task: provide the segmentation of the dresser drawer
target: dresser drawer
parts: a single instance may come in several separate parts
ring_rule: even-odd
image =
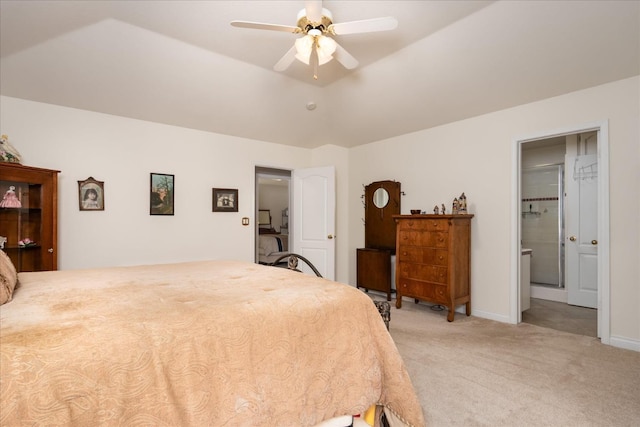
[[[398,253],[402,258],[403,261],[410,262],[414,262],[426,264],[446,266],[448,265],[448,251],[445,249],[428,248],[413,246],[400,246]]]
[[[405,296],[437,302],[447,303],[447,286],[439,284],[429,283],[421,281],[402,278],[398,284],[399,288],[398,291],[401,296]]]
[[[448,270],[446,266],[442,266],[423,264],[415,263],[401,262],[398,266],[398,272],[401,278],[415,278],[423,280],[445,284],[447,283],[447,272]]]
[[[422,232],[425,231],[442,231],[446,232],[449,228],[449,221],[445,219],[435,219],[417,220],[408,219],[402,221],[397,224],[398,230],[417,230]]]
[[[402,230],[398,232],[398,239],[397,244],[400,246],[408,245],[413,246],[417,246],[441,248],[446,248],[448,245],[448,232],[425,232],[417,230]]]

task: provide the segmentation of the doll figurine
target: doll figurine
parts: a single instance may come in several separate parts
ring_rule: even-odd
[[[456,198],[454,198],[452,208],[452,213],[453,215],[458,214],[459,204],[458,199]]]
[[[459,200],[459,213],[462,214],[466,214],[467,212],[467,202],[465,194],[463,192],[460,197]]]
[[[439,208],[436,204],[433,210],[434,214],[437,215],[439,214]]]
[[[22,207],[21,203],[16,195],[15,190],[15,186],[10,186],[4,195],[2,201],[0,201],[0,207],[7,208],[18,208]]]
[[[441,206],[441,214],[444,215],[446,214],[446,208],[444,202]]]

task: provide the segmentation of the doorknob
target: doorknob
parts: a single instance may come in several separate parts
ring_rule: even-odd
[[[576,237],[574,236],[572,236],[568,239],[573,242],[574,241],[576,241]]]
[[[597,240],[592,240],[591,243],[593,245],[597,245],[598,241],[597,243]]]
[[[333,239],[334,236],[332,235],[328,235],[328,239],[331,239],[329,240]]]

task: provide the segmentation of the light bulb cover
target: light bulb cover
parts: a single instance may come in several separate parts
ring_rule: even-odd
[[[318,57],[318,62],[320,66],[332,60],[337,47],[337,44],[332,38],[324,36],[320,36],[316,38],[316,50]]]
[[[309,65],[310,61],[311,52],[315,42],[313,36],[306,35],[295,40],[295,46],[297,53],[295,56],[298,60],[308,65]]]

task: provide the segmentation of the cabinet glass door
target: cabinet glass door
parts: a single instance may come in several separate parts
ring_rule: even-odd
[[[10,258],[18,271],[38,271],[43,270],[42,250],[43,237],[42,200],[42,184],[2,180],[0,184],[0,191],[2,195],[0,202],[0,244],[4,240],[4,250]]]

